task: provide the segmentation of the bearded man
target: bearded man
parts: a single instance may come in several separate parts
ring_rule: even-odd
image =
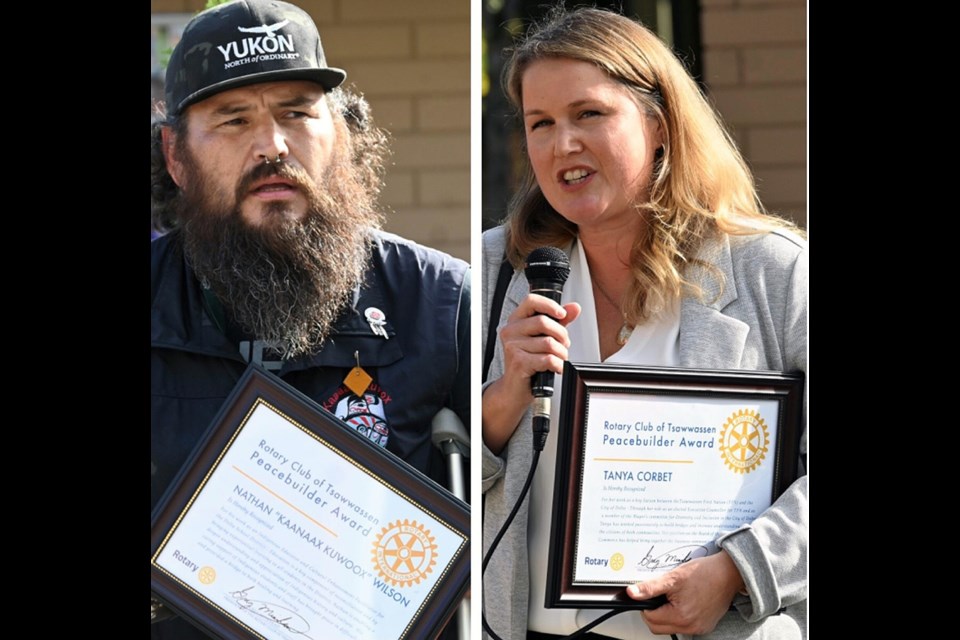
[[[469,429],[469,339],[470,281],[467,263],[383,231],[378,204],[387,136],[374,126],[363,98],[341,87],[346,72],[327,65],[317,29],[309,15],[291,4],[265,0],[237,0],[199,13],[187,26],[168,64],[163,118],[152,127],[152,215],[154,228],[165,234],[152,242],[152,426],[152,503],[156,505],[250,362],[257,362],[332,412],[358,395],[343,382],[357,364],[373,378],[354,405],[372,407],[369,421],[355,418],[348,424],[441,484],[446,483],[446,462],[431,442],[430,421],[442,407],[451,407]],[[174,618],[152,625],[154,639],[203,637],[199,631]],[[363,402],[365,394],[377,398],[377,403]],[[358,429],[368,422],[377,429]]]

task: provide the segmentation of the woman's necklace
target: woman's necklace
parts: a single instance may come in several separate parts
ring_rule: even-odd
[[[634,329],[633,325],[628,324],[622,310],[621,306],[614,302],[612,298],[600,285],[598,281],[593,280],[593,283],[601,294],[614,309],[617,309],[623,318],[621,326],[616,339],[619,346],[624,346],[629,339]]]

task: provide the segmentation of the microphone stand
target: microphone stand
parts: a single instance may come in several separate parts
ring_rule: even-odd
[[[451,493],[463,501],[467,503],[466,488],[464,477],[463,457],[469,457],[470,445],[469,436],[461,420],[451,409],[444,407],[432,419],[432,441],[448,459],[448,480]],[[465,597],[461,603],[457,615],[460,640],[468,640],[470,636],[470,606],[469,597]]]

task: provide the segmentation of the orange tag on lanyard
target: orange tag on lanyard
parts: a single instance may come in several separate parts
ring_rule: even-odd
[[[357,365],[348,373],[343,382],[356,396],[362,396],[372,382],[372,378],[360,365],[358,352],[355,352],[355,357],[357,361]]]
[[[355,395],[362,397],[372,381],[372,377],[359,367],[354,367],[345,378],[343,382]]]

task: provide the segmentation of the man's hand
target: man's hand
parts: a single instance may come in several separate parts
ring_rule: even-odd
[[[155,598],[151,597],[151,624],[164,620],[171,617],[174,615],[172,611]]]
[[[721,552],[685,563],[667,573],[627,588],[627,593],[632,599],[643,600],[662,594],[666,595],[670,602],[658,608],[641,612],[650,630],[655,634],[705,634],[713,630],[720,619],[727,611],[735,595],[744,588],[744,581],[726,551]]]

